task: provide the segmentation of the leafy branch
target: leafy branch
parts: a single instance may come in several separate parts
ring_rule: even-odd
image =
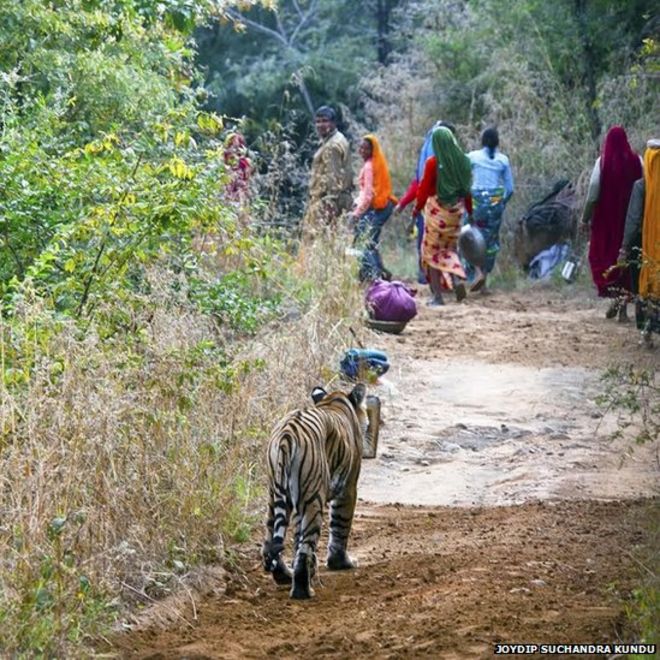
[[[639,427],[635,437],[635,443],[640,444],[656,441],[660,436],[660,388],[657,383],[656,372],[652,369],[637,369],[631,365],[625,368],[615,367],[608,369],[603,375],[601,379],[606,385],[605,391],[596,398],[596,403],[605,409],[604,413],[617,412],[624,417],[619,420],[619,429],[612,436],[617,437],[622,436],[622,430],[636,423]]]
[[[227,9],[227,15],[233,20],[273,39],[283,47],[288,61],[297,65],[302,59],[303,50],[296,43],[298,37],[303,29],[312,19],[317,17],[318,11],[318,0],[311,0],[306,11],[303,11],[298,2],[293,3],[297,17],[297,20],[290,30],[286,26],[281,12],[274,10],[275,30],[264,23],[249,18],[242,13],[234,9]],[[303,75],[299,72],[293,76],[310,115],[314,114],[314,105]]]
[[[107,226],[104,235],[101,241],[91,270],[86,280],[80,302],[75,314],[78,319],[81,315],[90,293],[91,286],[96,274],[99,264],[107,243]],[[117,219],[125,201],[131,190],[127,184],[113,212],[113,220]],[[128,182],[134,182],[136,174],[144,154],[139,154],[136,162],[128,178]]]

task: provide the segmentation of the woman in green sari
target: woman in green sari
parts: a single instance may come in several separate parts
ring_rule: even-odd
[[[444,304],[442,292],[446,290],[454,290],[458,302],[466,297],[465,281],[466,275],[458,255],[458,238],[460,234],[462,217],[465,211],[472,214],[471,185],[471,163],[459,146],[453,134],[448,128],[440,127],[434,131],[432,139],[433,155],[426,160],[423,176],[418,189],[415,213],[424,212],[424,235],[422,243],[422,265],[426,272],[432,294],[430,305],[435,306]]]

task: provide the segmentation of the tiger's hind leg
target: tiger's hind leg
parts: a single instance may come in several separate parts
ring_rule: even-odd
[[[266,537],[262,550],[263,566],[266,571],[272,573],[274,581],[279,585],[292,585],[292,572],[286,565],[282,557],[284,546],[284,541],[290,517],[291,507],[284,496],[278,495],[271,489],[269,500],[266,528]]]
[[[347,570],[355,568],[358,563],[347,554],[347,544],[352,524],[356,501],[356,497],[349,494],[341,494],[330,503],[330,534],[326,564],[329,570]]]
[[[321,497],[317,496],[307,503],[305,510],[298,521],[296,552],[293,569],[293,583],[290,596],[295,599],[307,599],[315,595],[310,583],[316,571],[316,549],[320,535],[322,522],[323,504]]]

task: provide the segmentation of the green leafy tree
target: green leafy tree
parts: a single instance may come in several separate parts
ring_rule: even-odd
[[[0,108],[2,123],[0,154],[0,294],[10,303],[27,283],[50,301],[53,309],[88,318],[102,300],[125,302],[134,294],[144,292],[143,270],[148,264],[164,260],[175,270],[190,270],[197,260],[191,242],[202,233],[215,233],[222,244],[230,247],[236,238],[236,211],[219,194],[228,176],[222,156],[222,119],[199,109],[190,34],[199,22],[227,9],[228,3],[175,0],[158,4],[136,0],[81,0],[47,3],[31,0],[2,3],[0,10],[1,41],[12,45],[0,54],[3,74],[0,80]]]
[[[402,0],[369,0],[363,3],[329,0],[282,0],[274,8],[256,7],[248,11],[229,10],[228,14],[232,20],[219,22],[199,33],[199,61],[207,69],[207,87],[216,95],[212,107],[216,110],[239,116],[245,115],[264,127],[270,118],[283,119],[282,113],[300,113],[299,123],[308,122],[314,108],[322,103],[347,106],[354,112],[360,112],[360,93],[356,85],[361,75],[387,61],[391,48],[392,11]],[[303,134],[309,131],[307,126],[302,130]]]

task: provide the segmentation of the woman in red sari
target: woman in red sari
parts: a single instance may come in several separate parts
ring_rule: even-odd
[[[586,203],[582,217],[583,229],[590,228],[589,262],[594,283],[600,297],[614,298],[606,314],[607,319],[618,315],[621,322],[627,320],[626,306],[632,287],[628,268],[617,266],[617,259],[622,243],[626,214],[634,182],[642,176],[642,161],[629,145],[625,131],[621,126],[614,126],[608,131],[603,144],[601,155],[596,161],[590,180]]]

